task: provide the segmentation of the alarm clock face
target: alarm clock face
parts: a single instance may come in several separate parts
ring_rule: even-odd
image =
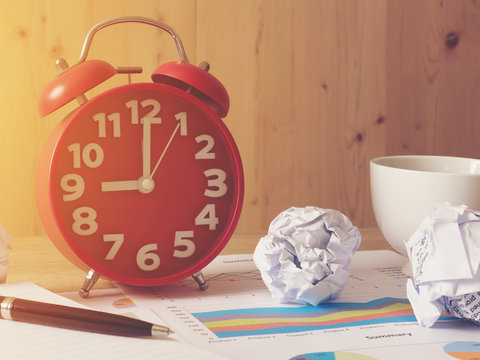
[[[230,237],[237,223],[243,198],[243,174],[239,155],[233,139],[221,120],[202,102],[186,92],[166,85],[153,83],[128,85],[110,90],[90,100],[66,119],[51,156],[48,177],[51,212],[62,239],[83,263],[110,279],[134,285],[158,285],[180,280],[200,270],[220,252]]]

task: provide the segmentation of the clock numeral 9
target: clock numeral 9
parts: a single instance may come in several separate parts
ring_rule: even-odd
[[[72,215],[74,222],[72,226],[72,230],[78,235],[82,236],[86,236],[91,235],[97,231],[98,227],[96,220],[97,215],[96,211],[92,208],[88,207],[80,207],[73,211]]]
[[[86,144],[82,151],[79,143],[74,143],[69,145],[67,149],[72,152],[73,158],[73,168],[81,168],[82,159],[85,165],[90,168],[96,168],[100,166],[103,162],[104,158],[104,154],[103,150],[99,144],[93,143]]]
[[[60,185],[63,190],[69,194],[63,194],[63,201],[71,201],[76,200],[82,196],[84,192],[85,188],[85,184],[83,179],[80,175],[71,173],[73,174],[67,174],[62,177],[60,181]]]

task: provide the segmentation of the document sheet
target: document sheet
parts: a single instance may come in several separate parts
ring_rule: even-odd
[[[392,251],[360,251],[354,255],[350,269],[351,276],[340,296],[332,302],[323,303],[317,306],[282,303],[272,298],[252,260],[251,255],[220,256],[203,271],[210,285],[206,291],[200,291],[194,281],[190,279],[162,287],[138,288],[119,285],[133,302],[152,310],[163,319],[187,342],[235,359],[394,359],[452,359],[452,354],[470,354],[480,350],[480,328],[471,322],[458,319],[444,314],[435,326],[428,328],[419,326],[406,295],[406,278],[401,269],[405,259]]]
[[[24,360],[33,359],[59,359],[63,360],[68,359],[72,360],[99,359],[105,360],[114,359],[181,359],[185,360],[196,359],[224,359],[226,358],[187,344],[175,337],[164,338],[133,338],[77,331],[0,319],[0,353],[2,359],[20,359]],[[82,305],[27,282],[0,285],[0,295],[17,297],[37,301],[53,303],[70,306],[82,307]],[[157,316],[155,321],[160,322]]]

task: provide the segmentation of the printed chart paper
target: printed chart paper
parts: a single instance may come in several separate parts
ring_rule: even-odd
[[[273,300],[252,260],[250,255],[220,256],[203,271],[210,288],[202,292],[193,280],[188,279],[167,286],[150,288],[138,288],[119,285],[133,301],[152,310],[164,320],[186,341],[234,359],[372,359],[404,359],[407,354],[409,359],[422,359],[426,357],[438,359],[453,359],[452,354],[465,353],[480,350],[475,344],[480,337],[480,328],[469,322],[453,318],[444,314],[438,324],[431,328],[420,327],[417,323],[411,307],[407,299],[405,288],[407,277],[400,271],[405,259],[390,251],[367,251],[355,253],[350,270],[352,275],[339,298],[334,301],[317,306],[286,304]]]

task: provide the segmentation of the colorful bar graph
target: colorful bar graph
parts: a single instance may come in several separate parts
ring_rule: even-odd
[[[285,307],[272,307],[237,309],[193,313],[193,316],[199,320],[220,338],[232,337],[287,333],[329,329],[385,323],[416,322],[413,311],[407,299],[393,298],[387,297],[363,303],[353,303],[349,302],[341,303],[328,303],[315,306]]]

